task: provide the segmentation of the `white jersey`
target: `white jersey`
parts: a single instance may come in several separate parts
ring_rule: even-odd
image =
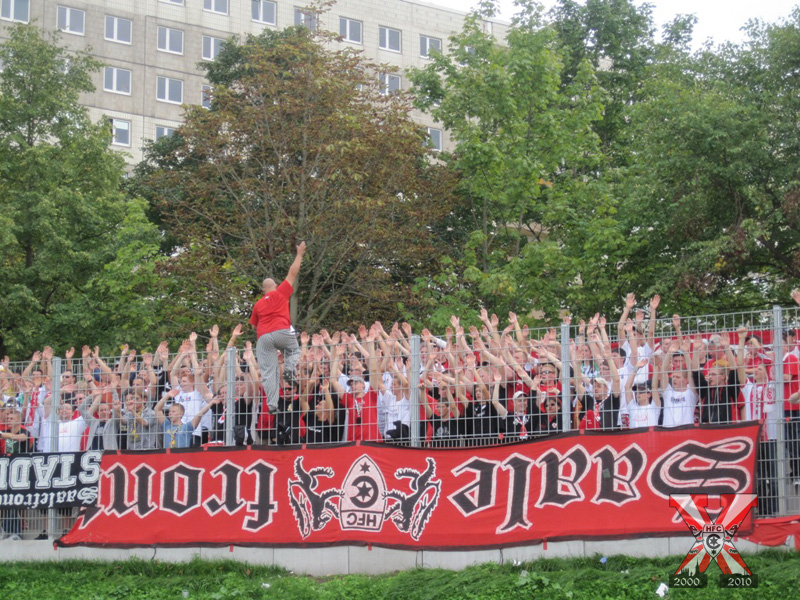
[[[778,424],[776,420],[770,417],[770,413],[772,413],[777,409],[776,394],[774,383],[758,384],[749,381],[742,388],[740,392],[739,400],[744,409],[744,420],[748,421],[753,420],[759,421],[765,418],[764,439],[773,440],[777,440]]]
[[[675,390],[670,383],[663,392],[662,396],[664,413],[663,422],[663,427],[677,427],[683,425],[689,425],[694,423],[695,408],[697,404],[697,397],[695,392],[690,388],[680,391]]]
[[[83,432],[86,428],[86,424],[82,416],[69,421],[58,421],[58,452],[80,452]],[[48,418],[41,422],[40,428],[41,432],[40,443],[41,452],[46,452],[57,451],[51,447],[50,439],[51,433],[51,424]]]

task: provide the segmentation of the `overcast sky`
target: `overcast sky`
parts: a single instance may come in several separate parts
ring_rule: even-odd
[[[698,17],[694,38],[696,46],[710,37],[716,42],[730,41],[741,42],[744,38],[740,29],[750,18],[758,18],[769,22],[773,22],[789,15],[795,5],[800,4],[800,0],[651,0],[650,4],[654,5],[654,20],[659,31],[664,23],[671,21],[677,13],[694,14]],[[476,4],[476,0],[423,0],[431,3],[467,11]],[[501,0],[501,18],[509,20],[514,13],[514,0]],[[542,0],[541,2],[547,9],[555,4],[555,0]],[[644,3],[636,0],[637,5]]]

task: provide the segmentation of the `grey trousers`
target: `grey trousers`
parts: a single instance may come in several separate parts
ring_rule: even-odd
[[[268,333],[259,337],[256,346],[256,356],[264,389],[266,394],[269,411],[274,414],[278,406],[280,383],[279,378],[279,364],[277,350],[281,351],[284,358],[284,377],[286,381],[293,384],[295,380],[295,373],[300,351],[296,335],[289,328]]]

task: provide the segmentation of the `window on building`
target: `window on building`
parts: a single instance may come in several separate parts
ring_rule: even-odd
[[[130,95],[131,91],[132,72],[130,70],[107,66],[104,70],[104,90],[109,92]]]
[[[157,99],[160,101],[178,104],[183,103],[183,81],[166,77],[160,76],[157,79]]]
[[[277,24],[276,16],[277,12],[276,3],[269,0],[252,0],[252,20],[258,22],[273,25]]]
[[[132,20],[106,15],[105,20],[105,39],[111,41],[127,44],[132,43]]]
[[[57,25],[59,30],[68,33],[80,35],[84,35],[85,31],[85,11],[73,8],[62,6],[57,6]]]
[[[183,5],[185,1],[181,0],[158,0],[162,2],[169,3],[179,5]]]
[[[362,34],[363,26],[362,22],[344,17],[340,17],[340,35],[345,41],[362,44]]]
[[[30,19],[30,0],[0,0],[0,19],[25,23],[28,23]]]
[[[168,137],[174,135],[174,128],[172,127],[157,125],[155,132],[155,139],[158,140],[164,137]]]
[[[223,38],[218,38],[204,35],[202,38],[202,56],[203,60],[211,61],[216,59],[224,42]]]
[[[201,105],[203,108],[210,109],[211,107],[211,99],[212,101],[211,93],[212,89],[211,85],[203,84],[201,90]]]
[[[303,26],[312,31],[316,31],[317,27],[317,14],[308,9],[299,8],[295,7],[294,14],[294,21],[295,25]]]
[[[379,46],[381,49],[399,52],[402,50],[401,43],[402,38],[401,31],[396,29],[380,26],[379,29]]]
[[[161,26],[160,26],[157,29],[157,46],[159,51],[179,54],[183,54],[184,36],[184,31]]]
[[[442,130],[428,127],[427,129],[428,137],[428,143],[429,147],[436,151],[442,151]]]
[[[430,51],[434,50],[440,52],[441,52],[442,48],[442,40],[438,38],[435,38],[423,35],[420,35],[420,56],[427,58],[430,56]]]
[[[208,11],[228,15],[228,0],[204,0],[204,10]]]
[[[401,90],[401,78],[399,75],[384,73],[380,73],[381,93],[386,94],[396,92]]]
[[[111,140],[112,145],[127,146],[131,146],[131,122],[123,119],[111,118],[112,142]]]

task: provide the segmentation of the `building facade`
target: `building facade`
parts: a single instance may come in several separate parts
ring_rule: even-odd
[[[384,76],[386,90],[406,89],[410,84],[404,75],[406,68],[425,66],[431,50],[447,50],[448,36],[461,29],[466,13],[412,0],[338,0],[331,9],[317,17],[306,10],[305,0],[0,0],[0,42],[5,36],[5,30],[14,22],[34,23],[46,30],[61,30],[61,45],[76,50],[87,50],[105,65],[96,76],[96,90],[82,98],[93,119],[109,118],[112,126],[112,147],[126,153],[132,165],[141,160],[144,141],[170,134],[181,122],[184,104],[207,104],[208,84],[197,64],[214,59],[225,39],[259,33],[266,28],[280,28],[297,24],[323,28],[341,36],[340,44],[362,49],[367,59],[399,66],[399,74]],[[429,130],[432,146],[440,148],[448,145],[447,134],[426,115],[415,112],[412,117]],[[483,26],[502,40],[507,25],[497,21],[486,21]]]

